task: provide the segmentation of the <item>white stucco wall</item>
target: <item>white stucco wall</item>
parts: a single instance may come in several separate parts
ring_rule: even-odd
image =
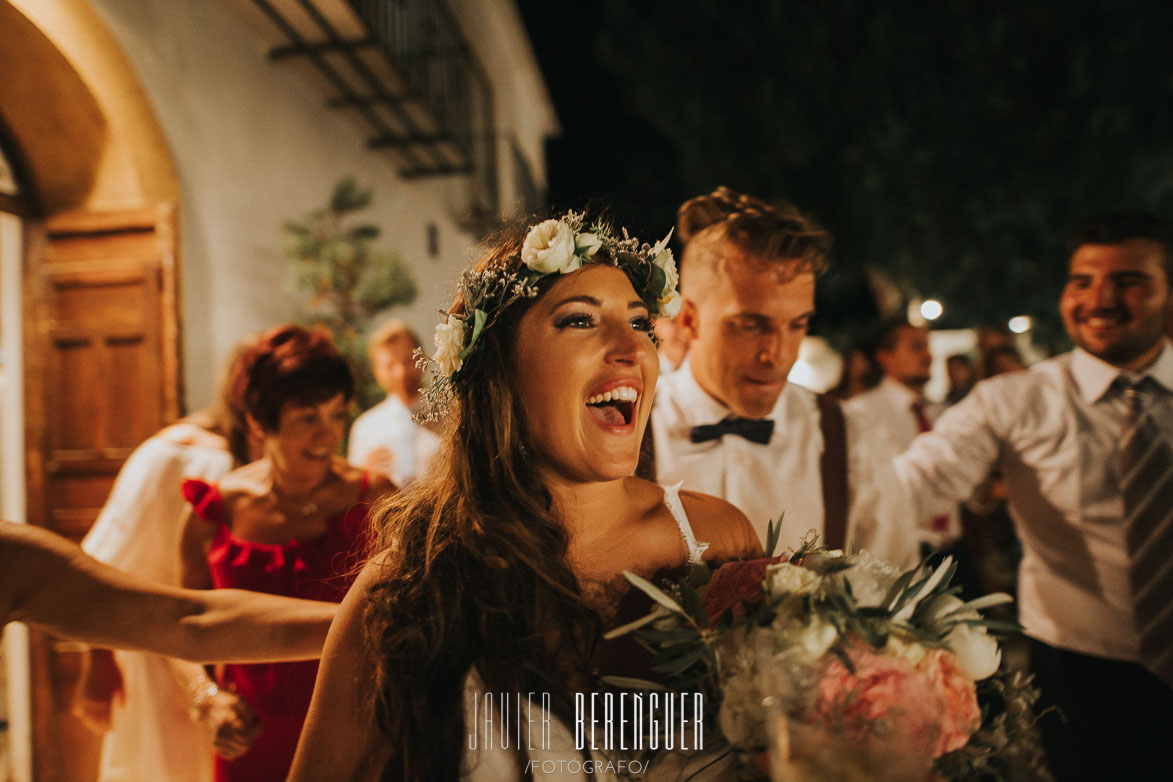
[[[366,150],[363,130],[343,113],[326,109],[324,96],[289,68],[268,59],[262,42],[230,4],[198,0],[92,0],[136,68],[169,143],[182,184],[181,243],[186,394],[189,407],[199,407],[211,398],[220,363],[237,341],[249,334],[287,320],[298,297],[288,289],[280,226],[285,219],[301,217],[324,203],[335,181],[350,173],[375,190],[374,206],[366,216],[384,228],[385,243],[398,249],[413,268],[420,291],[416,304],[393,313],[408,320],[428,340],[439,307],[449,299],[459,272],[475,251],[472,237],[457,225],[467,208],[464,180],[455,177],[402,181],[388,155]],[[522,133],[539,180],[544,178],[538,136],[546,125],[530,119]],[[428,258],[426,239],[430,222],[438,226],[440,257]],[[513,177],[507,168],[499,172],[503,181]],[[512,108],[498,124],[519,113]]]
[[[515,141],[540,187],[545,183],[545,139],[560,132],[556,115],[517,6],[513,0],[447,0],[474,55],[488,75],[493,91],[496,130],[503,142],[498,145],[498,169],[502,172],[500,194],[504,214],[514,214],[520,194],[515,192],[510,141]]]

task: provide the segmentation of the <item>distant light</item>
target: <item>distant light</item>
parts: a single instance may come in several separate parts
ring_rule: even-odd
[[[1016,334],[1021,334],[1029,331],[1032,327],[1032,320],[1029,316],[1022,315],[1014,317],[1009,320],[1008,326],[1011,331]]]
[[[920,313],[926,320],[931,321],[937,320],[943,313],[943,305],[938,301],[934,299],[924,300],[920,307]]]

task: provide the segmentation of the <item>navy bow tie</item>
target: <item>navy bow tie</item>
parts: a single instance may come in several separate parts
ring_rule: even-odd
[[[774,421],[770,419],[753,419],[734,417],[730,417],[716,423],[692,427],[690,431],[690,441],[694,443],[701,443],[719,439],[727,434],[735,435],[758,444],[768,444],[774,430]]]

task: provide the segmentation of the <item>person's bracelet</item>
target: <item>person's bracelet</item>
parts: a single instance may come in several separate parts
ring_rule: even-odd
[[[206,709],[211,700],[221,691],[218,686],[213,680],[208,680],[194,687],[189,708],[189,717],[196,722],[202,721],[206,715]]]

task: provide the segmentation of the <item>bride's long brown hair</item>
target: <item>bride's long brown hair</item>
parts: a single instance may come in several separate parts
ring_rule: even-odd
[[[374,547],[387,562],[385,575],[369,593],[365,610],[366,650],[374,672],[374,715],[392,750],[382,780],[457,780],[467,736],[464,718],[464,685],[467,674],[475,668],[489,693],[551,693],[553,712],[569,725],[573,716],[572,692],[582,689],[600,626],[598,617],[586,604],[567,560],[568,534],[552,512],[550,496],[539,479],[536,459],[514,383],[514,351],[520,318],[536,299],[524,299],[511,305],[479,338],[476,362],[463,369],[447,417],[444,443],[427,476],[382,502],[373,512]],[[517,269],[524,229],[519,227],[500,234],[477,268]],[[519,779],[523,775],[524,754],[516,754]],[[538,285],[543,295],[552,281]]]

